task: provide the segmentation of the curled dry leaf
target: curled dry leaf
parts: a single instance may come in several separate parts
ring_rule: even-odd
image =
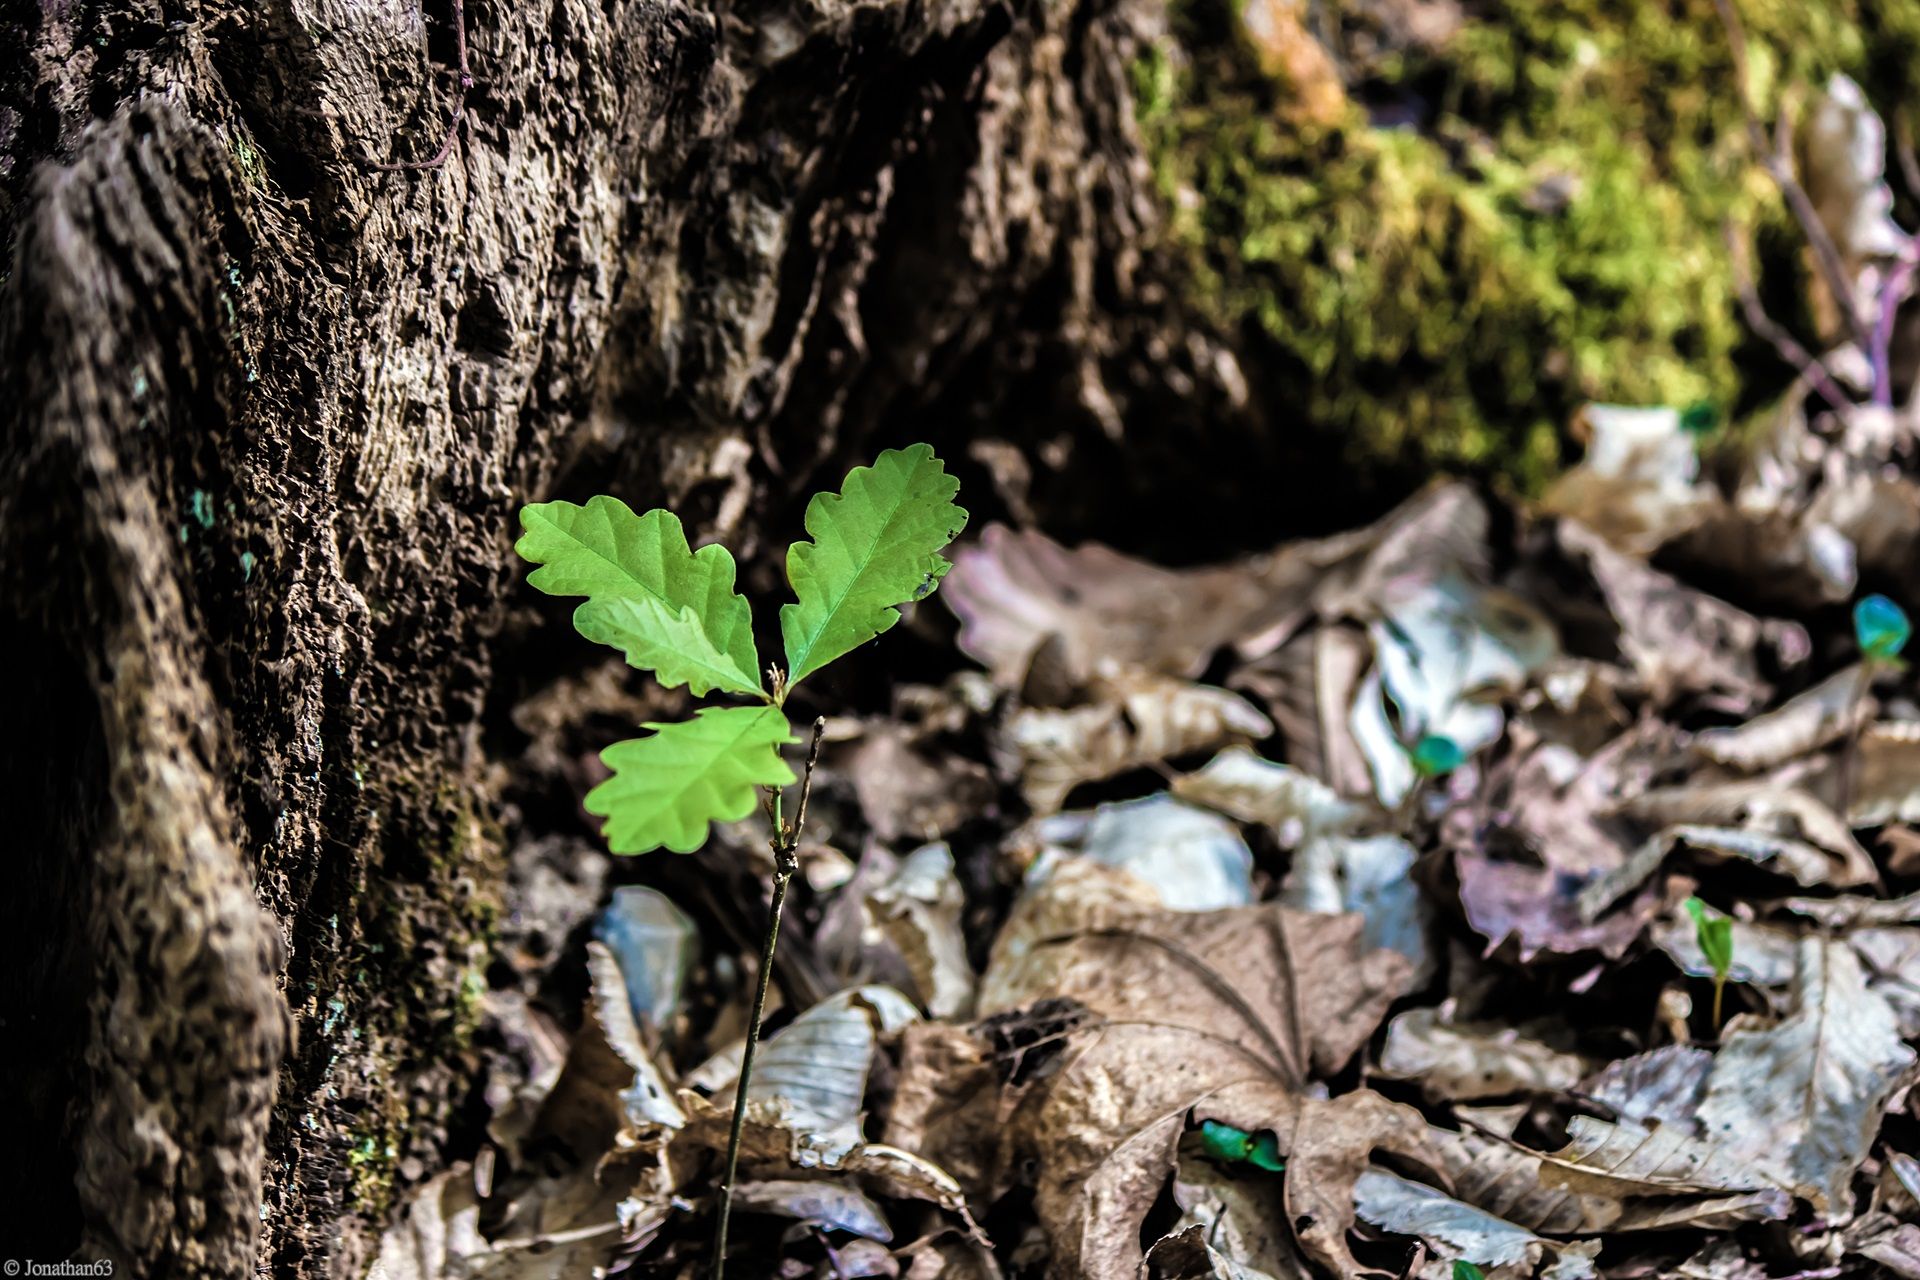
[[[1005,745],[1019,762],[1022,793],[1038,813],[1058,812],[1075,786],[1182,755],[1212,749],[1232,742],[1262,739],[1274,733],[1272,722],[1242,698],[1228,691],[1137,671],[1102,676],[1093,684],[1089,705],[1063,710],[1027,707],[1014,713],[1004,729]]]
[[[1102,864],[1128,872],[1155,888],[1162,905],[1178,910],[1199,911],[1246,905],[1254,900],[1251,851],[1233,826],[1218,816],[1163,794],[1101,806],[1094,814],[1083,844],[1084,855]]]
[[[1581,523],[1619,550],[1646,558],[1671,538],[1697,524],[1718,501],[1712,490],[1698,481],[1699,465],[1693,439],[1682,427],[1678,409],[1591,404],[1582,409],[1574,429],[1586,438],[1586,457],[1551,485],[1541,503],[1545,510]]]
[[[1875,707],[1859,664],[1845,668],[1779,706],[1740,725],[1703,731],[1694,740],[1695,749],[1706,759],[1746,773],[1769,769],[1832,744],[1872,719]]]
[[[962,1016],[971,1006],[975,978],[967,956],[961,918],[965,898],[956,878],[952,856],[946,845],[935,843],[920,847],[903,860],[895,874],[866,894],[866,907],[904,959],[923,1007],[933,1017]]]
[[[1194,1227],[1203,1230],[1206,1243],[1229,1266],[1242,1274],[1306,1278],[1306,1270],[1287,1225],[1284,1184],[1280,1177],[1246,1174],[1227,1169],[1212,1160],[1188,1154],[1183,1147],[1173,1182],[1172,1197],[1183,1213],[1168,1237],[1178,1237]],[[1160,1266],[1168,1269],[1171,1261],[1162,1253]],[[1160,1248],[1149,1251],[1149,1266]]]
[[[1311,590],[1324,570],[1354,554],[1371,536],[1367,530],[1317,543],[1289,544],[1270,554],[1229,565],[1172,571],[1093,543],[1069,550],[1040,533],[993,525],[975,545],[959,549],[939,594],[960,620],[959,648],[988,668],[1003,687],[1018,688],[1033,656],[1050,637],[1057,637],[1069,679],[1084,683],[1105,663],[1176,676],[1197,676],[1215,650],[1304,615]]]
[[[1588,1234],[1609,1228],[1620,1218],[1621,1206],[1615,1199],[1577,1194],[1567,1189],[1543,1184],[1540,1173],[1543,1158],[1500,1138],[1469,1129],[1460,1133],[1432,1128],[1428,1136],[1442,1172],[1460,1200],[1535,1232],[1557,1236]]]
[[[1852,1217],[1851,1179],[1869,1151],[1891,1097],[1910,1080],[1916,1058],[1902,1041],[1895,1014],[1885,997],[1869,989],[1857,953],[1842,940],[1810,938],[1801,943],[1788,1016],[1771,1028],[1746,1015],[1730,1024],[1708,1080],[1698,1116],[1704,1129],[1731,1157],[1808,1200],[1832,1223]]]
[[[1342,798],[1330,786],[1292,766],[1266,760],[1244,747],[1231,747],[1221,752],[1203,768],[1175,779],[1172,788],[1174,795],[1242,821],[1272,827],[1286,846],[1292,847],[1318,836],[1350,831],[1365,817],[1366,809]]]
[[[1542,952],[1571,955],[1592,950],[1615,960],[1623,955],[1662,908],[1663,900],[1657,886],[1649,884],[1617,908],[1592,920],[1583,919],[1579,909],[1580,879],[1550,869],[1463,853],[1456,856],[1461,902],[1470,925],[1487,939],[1489,953],[1510,937],[1515,938],[1523,963]]]
[[[1617,550],[1577,522],[1562,522],[1557,535],[1562,546],[1584,559],[1619,628],[1619,648],[1657,704],[1666,704],[1682,694],[1721,695],[1733,709],[1749,710],[1768,694],[1755,659],[1763,639],[1773,640],[1783,657],[1800,658],[1811,648],[1805,630],[1793,624],[1769,624],[1721,600],[1683,585],[1677,579]]]
[[[1390,1233],[1422,1239],[1436,1257],[1468,1261],[1487,1268],[1524,1268],[1530,1273],[1549,1250],[1557,1250],[1557,1246],[1526,1229],[1420,1183],[1377,1169],[1368,1169],[1355,1183],[1355,1206],[1359,1219]]]
[[[1877,826],[1892,822],[1920,822],[1920,721],[1883,721],[1867,725],[1859,737],[1847,805],[1847,818],[1853,828]]]
[[[1645,1125],[1672,1124],[1691,1129],[1713,1056],[1704,1050],[1676,1043],[1607,1064],[1580,1088],[1580,1092],[1612,1109],[1618,1117]]]
[[[1446,1019],[1444,1009],[1419,1008],[1397,1015],[1390,1024],[1377,1073],[1393,1078],[1418,1080],[1435,1098],[1466,1101],[1531,1092],[1556,1092],[1572,1088],[1589,1069],[1586,1060],[1574,1054],[1561,1052],[1514,1029],[1494,1024],[1456,1023]]]
[[[1725,1147],[1689,1136],[1680,1125],[1661,1125],[1650,1128],[1631,1121],[1612,1123],[1577,1115],[1568,1122],[1569,1144],[1559,1151],[1541,1155],[1541,1182],[1585,1195],[1613,1198],[1710,1196],[1778,1189],[1773,1180]]]
[[[1877,259],[1894,257],[1907,247],[1907,237],[1891,216],[1895,198],[1884,177],[1887,139],[1885,127],[1856,81],[1836,72],[1815,100],[1807,122],[1805,188],[1829,237],[1841,254],[1860,296],[1854,299],[1833,299],[1836,306],[1857,306],[1872,299],[1872,282],[1859,278],[1863,269]]]

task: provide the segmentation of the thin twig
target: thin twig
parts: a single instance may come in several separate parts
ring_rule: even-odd
[[[449,157],[461,122],[467,107],[468,95],[475,83],[470,66],[464,27],[463,0],[452,0],[453,22],[457,47],[459,96],[444,137],[437,151],[428,160],[405,162],[374,164],[374,170],[385,172],[434,169],[443,164]]]
[[[731,1201],[747,1105],[747,1094],[774,962],[784,902],[791,879],[798,868],[797,849],[804,824],[812,780],[822,743],[826,722],[824,716],[815,720],[801,783],[801,796],[794,823],[787,825],[781,819],[782,790],[772,789],[767,807],[773,830],[769,843],[775,861],[768,921],[742,1060],[738,1076],[723,1175],[719,1188],[719,1201],[710,1275],[716,1280],[723,1280]]]
[[[1730,221],[1725,229],[1735,287],[1746,322],[1756,335],[1769,342],[1786,361],[1794,366],[1809,384],[1837,413],[1853,406],[1853,398],[1840,391],[1834,374],[1821,359],[1813,355],[1784,328],[1767,314],[1755,288],[1747,263],[1745,247]]]
[[[1892,406],[1892,384],[1890,348],[1895,319],[1917,264],[1916,255],[1920,253],[1920,241],[1909,238],[1898,260],[1883,282],[1880,301],[1880,308],[1874,330],[1870,355],[1873,378],[1873,402],[1886,407]]]
[[[1864,349],[1872,338],[1857,308],[1842,256],[1824,226],[1809,196],[1794,176],[1787,156],[1768,144],[1766,132],[1748,96],[1749,74],[1745,32],[1731,0],[1714,0],[1727,36],[1736,80],[1736,89],[1750,143],[1760,162],[1779,189],[1812,247],[1816,264],[1855,341]]]

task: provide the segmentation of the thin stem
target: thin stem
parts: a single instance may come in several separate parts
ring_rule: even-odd
[[[1712,1025],[1717,1039],[1722,1023],[1722,1011],[1723,995],[1726,982],[1726,975],[1717,972],[1714,981],[1712,1011]]]
[[[443,164],[449,157],[467,106],[468,95],[475,82],[471,72],[464,26],[463,0],[451,0],[458,61],[459,98],[439,148],[431,157],[423,161],[377,164],[372,167],[377,171],[386,172],[433,169]]]
[[[1854,341],[1864,349],[1872,338],[1858,308],[1843,259],[1807,193],[1793,175],[1788,155],[1768,144],[1764,128],[1747,94],[1750,81],[1745,32],[1731,0],[1714,0],[1727,36],[1739,101],[1751,145],[1759,161],[1780,191],[1810,244],[1815,262]]]
[[[1892,386],[1890,346],[1896,316],[1916,266],[1920,264],[1920,241],[1909,240],[1896,264],[1888,274],[1882,286],[1880,311],[1876,321],[1870,355],[1874,381],[1873,398],[1875,404],[1887,407],[1892,406]]]
[[[765,936],[742,1060],[737,1081],[723,1175],[721,1180],[711,1270],[712,1280],[723,1280],[731,1201],[747,1106],[747,1095],[773,968],[785,897],[792,878],[798,868],[797,849],[804,824],[814,771],[817,764],[826,723],[824,717],[816,719],[802,777],[800,798],[795,821],[789,826],[782,819],[782,790],[771,790],[769,812],[773,829],[769,844],[775,860],[767,931]]]

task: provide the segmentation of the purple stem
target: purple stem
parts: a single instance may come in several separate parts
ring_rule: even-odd
[[[1895,318],[1916,265],[1920,265],[1920,240],[1909,238],[1906,246],[1889,275],[1881,291],[1880,310],[1872,336],[1872,349],[1870,353],[1874,384],[1873,399],[1875,404],[1890,407],[1892,403],[1892,389],[1889,351]]]

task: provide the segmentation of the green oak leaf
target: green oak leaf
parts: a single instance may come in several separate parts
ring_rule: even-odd
[[[899,618],[897,606],[926,597],[950,566],[939,553],[964,528],[968,514],[951,501],[959,487],[927,444],[917,444],[905,450],[887,450],[869,467],[857,467],[848,474],[839,494],[819,493],[808,504],[804,525],[812,540],[791,545],[786,570],[797,600],[781,609],[781,625],[791,684],[889,629]]]
[[[647,724],[651,736],[615,743],[600,754],[615,774],[587,794],[585,810],[606,819],[602,830],[613,853],[636,854],[663,847],[677,853],[690,853],[704,845],[711,823],[745,818],[755,808],[755,786],[783,787],[796,781],[794,772],[779,754],[779,746],[794,741],[787,718],[771,706],[701,708],[692,721]]]
[[[541,566],[528,575],[531,586],[552,595],[589,597],[574,613],[575,627],[587,638],[625,650],[630,664],[653,671],[666,688],[686,683],[697,697],[715,689],[762,697],[748,602],[734,590],[735,564],[727,549],[714,544],[693,553],[677,515],[659,508],[637,516],[619,499],[601,494],[582,506],[562,501],[526,505],[520,514],[524,532],[515,549],[522,557]]]

